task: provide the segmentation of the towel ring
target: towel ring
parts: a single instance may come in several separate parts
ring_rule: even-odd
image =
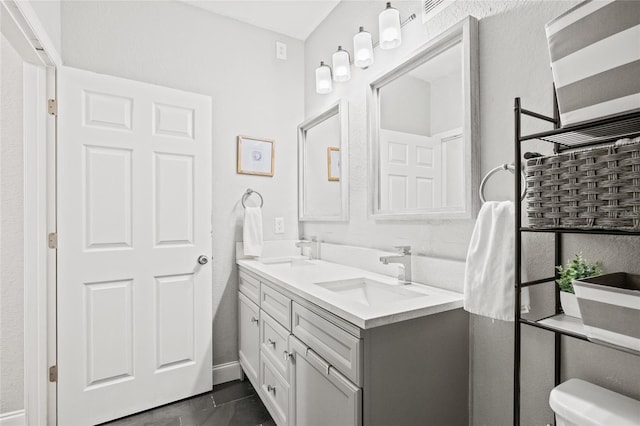
[[[515,173],[515,168],[513,164],[508,164],[506,163],[496,167],[488,172],[484,177],[481,182],[479,190],[479,196],[482,203],[486,202],[484,195],[484,188],[486,183],[491,176],[496,173],[500,171],[510,171],[511,173]],[[524,200],[526,193],[526,186],[523,187],[521,194],[521,201]],[[521,169],[521,176],[522,180],[526,181],[526,177],[523,171]]]
[[[262,208],[264,204],[264,201],[262,196],[260,193],[249,188],[246,191],[243,195],[241,201],[243,208],[246,208],[245,202],[252,194],[256,194],[260,199],[260,207]]]

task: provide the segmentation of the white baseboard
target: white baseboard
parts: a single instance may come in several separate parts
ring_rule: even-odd
[[[213,367],[213,384],[216,385],[224,383],[235,380],[239,380],[242,376],[242,372],[241,367],[238,361],[215,365]]]
[[[0,426],[24,426],[26,422],[25,410],[20,410],[16,411],[0,414]]]

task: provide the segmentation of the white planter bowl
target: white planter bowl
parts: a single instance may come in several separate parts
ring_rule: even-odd
[[[577,299],[576,295],[568,292],[560,291],[560,296],[562,308],[565,314],[565,315],[577,318],[582,318]]]

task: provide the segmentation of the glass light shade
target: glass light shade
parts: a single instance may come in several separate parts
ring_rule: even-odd
[[[398,10],[391,7],[391,3],[387,1],[387,7],[379,14],[379,28],[380,40],[379,42],[380,48],[386,50],[395,48],[401,44],[401,28],[400,15]]]
[[[374,63],[373,47],[371,34],[360,27],[359,32],[353,37],[354,51],[354,63],[357,67],[365,69]]]
[[[320,62],[320,66],[316,70],[316,92],[319,94],[326,94],[332,92],[332,81],[331,68],[322,62]]]
[[[343,50],[341,46],[338,46],[338,50],[334,53],[332,57],[333,73],[333,77],[334,81],[339,82],[343,82],[349,80],[351,76],[350,67],[350,59],[348,51]]]

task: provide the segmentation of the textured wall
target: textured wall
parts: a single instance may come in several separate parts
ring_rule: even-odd
[[[213,354],[214,365],[237,360],[237,277],[235,265],[235,242],[242,238],[240,225],[243,213],[239,200],[248,186],[258,191],[264,196],[265,239],[297,239],[297,184],[296,127],[303,119],[303,46],[302,42],[176,2],[97,2],[64,2],[62,8],[62,47],[63,59],[67,65],[113,75],[210,95],[213,99],[213,284],[214,301]],[[275,139],[275,177],[236,175],[236,138],[239,134]],[[275,40],[287,42],[289,60],[283,61],[275,59]],[[285,217],[285,234],[273,235],[274,217]]]
[[[326,108],[342,96],[349,101],[350,125],[350,222],[341,224],[305,223],[300,227],[304,235],[314,235],[329,242],[385,248],[401,244],[411,244],[415,252],[464,260],[474,221],[376,222],[367,217],[367,127],[366,85],[383,72],[390,69],[422,44],[467,15],[479,18],[480,71],[481,167],[483,174],[497,165],[513,160],[513,98],[521,96],[525,108],[550,114],[552,110],[552,82],[544,28],[544,24],[577,3],[569,1],[459,1],[424,25],[420,21],[420,1],[394,1],[403,18],[416,12],[419,19],[403,28],[403,46],[391,51],[375,50],[376,63],[368,70],[352,69],[352,81],[335,85],[331,95],[317,95],[314,90],[313,70],[320,59],[327,61],[338,44],[352,48],[350,40],[359,25],[365,25],[377,40],[377,16],[385,2],[342,2],[305,42],[305,115],[311,115]],[[472,381],[471,411],[473,425],[511,425],[512,402],[513,324],[471,315],[470,326]],[[617,391],[640,399],[640,357],[581,342],[568,341],[564,355],[564,377],[582,377]],[[524,328],[522,424],[535,425],[551,423],[552,417],[548,405],[548,394],[553,382],[553,337],[550,333]],[[581,249],[594,260],[601,259],[609,270],[638,271],[637,259],[640,252],[640,239],[624,237],[574,239],[566,245],[565,259]],[[547,235],[533,235],[526,238],[529,277],[533,279],[553,275],[553,246]],[[498,173],[488,184],[485,192],[488,199],[512,198],[512,177]],[[533,316],[550,313],[551,285],[532,291]],[[523,124],[526,133],[549,128],[532,120]],[[532,144],[526,150],[550,152],[548,146]]]
[[[0,148],[0,385],[0,413],[15,411],[24,408],[24,332],[23,295],[24,291],[23,270],[23,251],[24,245],[23,222],[23,136],[22,122],[23,88],[22,60],[4,36],[0,36],[0,91],[1,95]]]

